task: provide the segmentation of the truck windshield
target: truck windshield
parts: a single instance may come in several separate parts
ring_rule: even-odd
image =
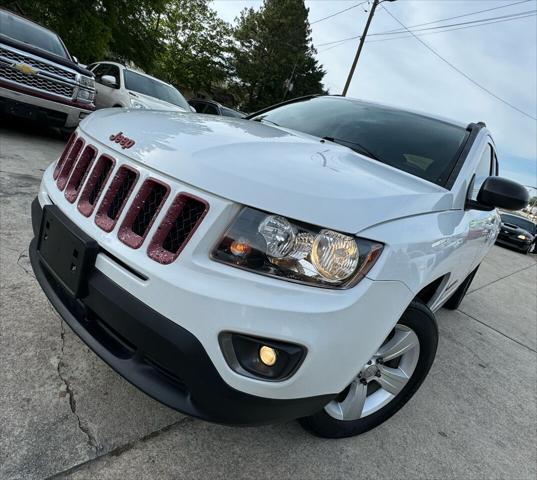
[[[532,234],[535,234],[537,229],[537,225],[530,221],[524,218],[518,216],[507,214],[500,214],[503,224],[510,224],[521,228]]]
[[[58,36],[54,33],[36,24],[18,16],[10,13],[4,10],[0,9],[0,33],[19,41],[54,54],[64,58],[69,58],[68,54]]]
[[[177,89],[172,86],[153,79],[144,75],[138,74],[130,70],[125,70],[124,73],[125,88],[129,90],[150,96],[162,100],[180,107],[190,112],[190,108],[187,102]]]
[[[342,97],[327,97],[310,98],[278,107],[250,118],[312,135],[344,145],[366,156],[436,184],[443,186],[450,174],[457,159],[458,153],[468,134],[465,128],[446,122],[410,112]]]

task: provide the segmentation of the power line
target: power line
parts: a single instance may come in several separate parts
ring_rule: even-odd
[[[455,16],[445,18],[414,25],[409,26],[410,29],[414,28],[428,25],[454,19],[461,18],[491,11],[501,9],[520,4],[527,3],[534,0],[523,0],[512,3],[500,6],[472,12]],[[398,29],[396,29],[385,32],[387,33],[391,32]]]
[[[423,28],[417,28],[407,27],[413,32],[418,32],[432,30],[443,29],[449,27],[465,25],[469,25],[486,22],[491,20],[504,19],[509,19],[528,14],[537,12],[537,10],[535,9],[512,14],[505,15],[485,18],[477,20],[473,20],[469,21],[436,26]],[[399,30],[388,31],[382,32],[372,33],[368,36],[378,36],[399,34],[405,32],[405,30],[401,29]]]
[[[517,107],[480,84],[474,80],[467,74],[443,57],[435,50],[411,31],[396,17],[384,6],[381,7],[398,23],[419,42],[428,49],[428,50],[445,63],[476,86],[501,102],[529,118],[533,120],[537,120],[537,118]]]
[[[359,3],[347,8],[334,13],[325,17],[319,19],[309,23],[312,25],[328,19],[355,8],[367,3],[368,3],[368,1],[364,1],[360,3]],[[528,1],[530,0],[525,0]]]
[[[494,20],[513,20],[519,18],[525,18],[526,14],[537,12],[537,10],[530,10],[522,12],[514,14],[492,17],[490,17],[483,19],[466,22],[462,22],[440,26],[430,27],[423,29],[410,30],[411,27],[408,27],[410,32],[419,32],[434,29],[445,29],[456,26],[467,25],[469,29],[472,26],[478,26],[475,24],[499,23],[497,22],[490,22]],[[379,36],[397,34],[405,33],[405,30],[401,29],[387,31],[368,34],[371,36]],[[317,47],[325,46],[356,39],[360,37],[359,35],[338,40],[318,44]]]
[[[527,18],[531,17],[535,17],[537,13],[530,14],[519,16],[512,18],[500,20],[486,22],[478,24],[454,28],[450,28],[440,31],[428,32],[415,35],[420,37],[444,33],[447,32],[465,29],[474,28],[499,23]],[[400,39],[411,38],[411,35],[405,34],[400,36],[388,38],[377,39],[371,40],[367,40],[366,43],[372,43],[390,41]],[[340,46],[344,43],[339,44],[334,46],[335,47]],[[403,29],[402,33],[405,33]]]

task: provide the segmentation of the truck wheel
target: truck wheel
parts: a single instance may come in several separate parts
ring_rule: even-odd
[[[299,420],[303,427],[318,436],[329,438],[340,438],[354,436],[365,432],[384,422],[397,412],[415,393],[427,375],[435,357],[438,340],[438,332],[434,314],[420,300],[415,300],[410,305],[385,341],[367,364],[363,366],[349,386],[319,412],[313,415]]]
[[[459,307],[469,288],[474,277],[477,272],[479,265],[475,270],[470,273],[463,282],[452,295],[444,305],[444,308],[451,310],[455,310]]]

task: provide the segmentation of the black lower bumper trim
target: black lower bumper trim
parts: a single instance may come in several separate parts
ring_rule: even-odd
[[[13,100],[4,97],[0,97],[0,114],[9,115],[34,121],[55,127],[64,127],[68,116],[66,113]]]
[[[193,334],[158,313],[120,287],[97,269],[89,275],[87,295],[80,299],[73,299],[46,269],[39,259],[34,238],[29,249],[32,266],[37,279],[48,298],[60,315],[79,337],[99,356],[121,375],[147,394],[170,407],[192,416],[211,421],[229,424],[261,424],[294,419],[312,414],[322,409],[335,395],[327,395],[296,399],[270,399],[243,393],[229,386],[221,377],[201,344]],[[32,206],[33,215],[38,214],[38,207]],[[32,220],[34,225],[40,224],[36,218]]]

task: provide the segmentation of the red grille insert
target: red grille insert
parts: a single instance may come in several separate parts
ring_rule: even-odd
[[[96,150],[91,146],[87,146],[80,156],[73,170],[66,187],[64,195],[69,202],[74,203],[83,184],[90,170],[91,165],[96,156]]]
[[[103,188],[107,181],[113,169],[115,162],[112,158],[105,155],[101,155],[98,160],[89,177],[82,193],[77,207],[80,212],[87,217],[89,217],[93,211],[103,190]]]
[[[60,168],[60,172],[57,178],[57,185],[60,190],[64,189],[66,185],[73,166],[75,161],[82,149],[84,142],[82,139],[78,138],[70,150]]]
[[[118,236],[121,241],[132,248],[139,248],[142,244],[169,193],[169,187],[155,179],[147,179],[141,186],[120,228]]]
[[[101,228],[107,232],[112,231],[133,189],[138,177],[138,173],[134,170],[125,166],[121,166],[116,174],[100,205],[95,217],[95,223]]]
[[[180,193],[175,199],[155,233],[148,248],[148,253],[149,257],[158,262],[164,264],[169,264],[175,260],[201,223],[209,208],[208,204],[204,201],[188,194]]]
[[[53,179],[56,180],[59,174],[65,160],[73,144],[76,137],[75,133],[72,133],[69,138],[67,143],[61,155],[56,164],[53,174]]]

